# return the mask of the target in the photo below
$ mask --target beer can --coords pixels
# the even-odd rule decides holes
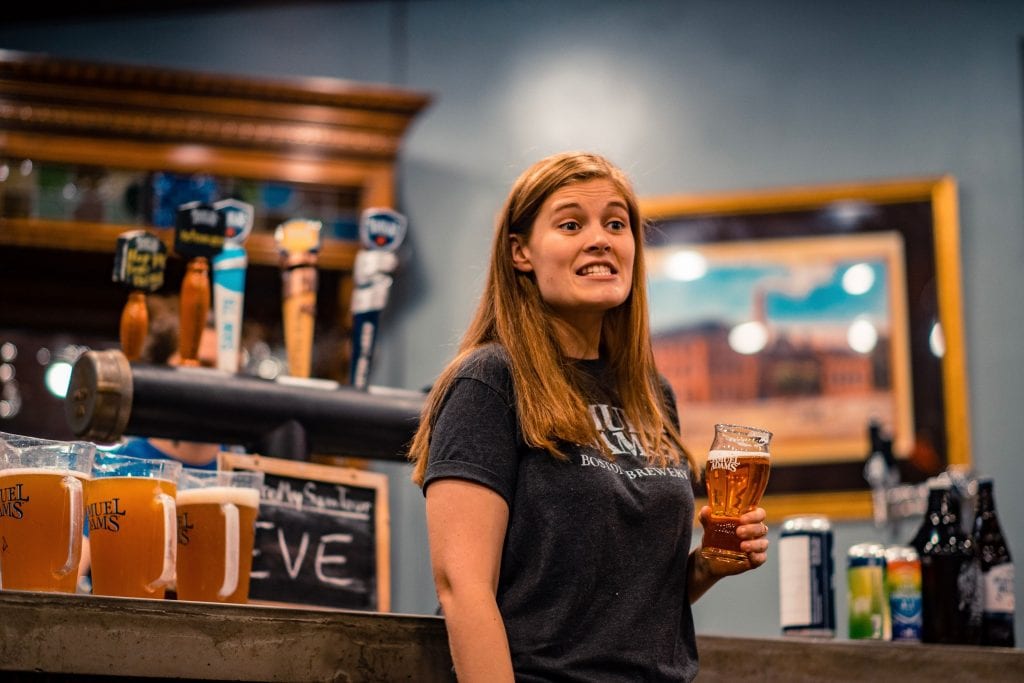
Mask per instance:
[[[921,564],[916,550],[910,546],[890,546],[885,549],[886,571],[886,586],[890,611],[891,637],[892,641],[907,641],[916,642],[922,640],[922,583]]]
[[[828,518],[822,515],[788,516],[782,526],[778,553],[780,565],[780,621],[783,635],[832,638],[835,633],[833,534]]]
[[[851,547],[848,552],[848,567],[847,571],[848,591],[848,635],[850,639],[866,639],[887,640],[889,636],[889,611],[885,591],[885,554],[883,545],[875,543],[861,543]]]

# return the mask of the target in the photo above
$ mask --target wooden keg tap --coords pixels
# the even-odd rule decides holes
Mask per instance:
[[[156,292],[163,284],[167,253],[166,245],[154,234],[142,229],[123,232],[117,242],[112,279],[125,285],[129,290],[129,295],[120,319],[120,342],[123,353],[130,360],[136,360],[140,358],[149,327],[146,297],[147,292]]]
[[[210,294],[209,261],[223,250],[225,238],[224,216],[210,205],[199,202],[190,202],[179,206],[176,221],[174,251],[180,256],[189,259],[181,287],[179,307],[180,311],[179,344],[180,363],[184,366],[198,366],[199,342],[210,308]]]
[[[285,343],[288,362],[288,374],[293,377],[310,378],[317,293],[317,264],[320,242],[321,222],[303,219],[292,219],[278,226],[275,232],[275,239],[281,256],[282,298]]]

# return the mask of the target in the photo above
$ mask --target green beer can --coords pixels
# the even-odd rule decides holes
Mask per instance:
[[[861,543],[851,547],[848,552],[848,593],[849,639],[862,639],[889,640],[889,608],[885,588],[885,555],[884,546],[876,543]]]

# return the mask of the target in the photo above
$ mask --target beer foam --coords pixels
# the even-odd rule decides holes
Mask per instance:
[[[71,470],[64,468],[46,468],[42,467],[30,468],[21,467],[21,468],[0,469],[0,478],[33,475],[42,475],[73,476],[82,480],[86,480],[90,479],[90,475],[86,473],[75,470]]]
[[[255,508],[259,506],[260,493],[259,489],[238,487],[217,486],[202,488],[179,490],[176,496],[176,502],[178,506],[204,504],[222,504],[229,503],[241,506]]]
[[[770,459],[769,452],[752,452],[740,451],[718,450],[711,450],[708,455],[708,460],[728,459],[735,458],[761,458]]]

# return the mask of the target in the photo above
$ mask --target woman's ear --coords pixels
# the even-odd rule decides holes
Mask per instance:
[[[512,234],[510,237],[510,245],[512,261],[514,268],[522,272],[532,272],[533,268],[530,259],[528,246],[523,243],[519,234]]]

